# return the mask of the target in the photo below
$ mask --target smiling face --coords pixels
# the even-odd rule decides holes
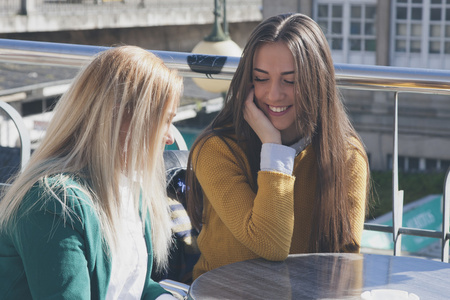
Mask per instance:
[[[294,82],[295,78],[294,69],[294,59],[291,52],[285,44],[281,42],[263,44],[257,49],[253,58],[253,67],[252,74],[256,103],[273,124],[281,133],[282,140],[283,144],[291,144],[297,141],[300,137],[296,124],[296,114],[294,105],[295,101]]]

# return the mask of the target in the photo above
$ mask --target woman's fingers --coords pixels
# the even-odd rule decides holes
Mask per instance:
[[[255,90],[251,89],[245,101],[244,112],[244,117],[247,122],[259,137],[262,143],[277,143],[281,144],[281,135],[279,131],[275,128],[271,122],[263,112],[262,110],[258,108],[254,101],[254,91]]]

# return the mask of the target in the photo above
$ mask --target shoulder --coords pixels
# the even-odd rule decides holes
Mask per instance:
[[[363,160],[365,161],[367,156],[364,146],[360,139],[356,137],[353,136],[348,139],[347,150],[347,159],[354,160],[354,159]]]
[[[368,158],[363,144],[357,137],[353,137],[349,139],[347,151],[346,164],[351,176],[358,176],[362,178],[365,178],[369,172],[369,165]]]
[[[200,140],[191,151],[190,165],[198,178],[211,179],[212,174],[227,174],[226,176],[233,174],[240,174],[249,170],[250,170],[249,160],[242,148],[234,138],[226,136],[211,135]]]
[[[235,136],[225,135],[219,135],[212,133],[210,133],[199,140],[191,151],[195,157],[193,158],[198,158],[199,156],[206,157],[214,157],[223,156],[223,155],[227,156],[231,154],[243,154],[242,150],[238,144]]]
[[[89,189],[85,181],[73,175],[67,174],[56,174],[51,176],[39,179],[26,194],[23,200],[21,209],[26,210],[23,212],[36,212],[41,211],[57,215],[61,215],[66,217],[76,215],[78,220],[84,215],[86,210],[93,210]]]

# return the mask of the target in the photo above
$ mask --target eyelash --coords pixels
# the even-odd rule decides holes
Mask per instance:
[[[264,82],[268,80],[269,79],[261,79],[257,77],[256,78],[255,76],[254,81],[259,82]],[[288,84],[294,84],[294,81],[283,80],[285,81],[283,82],[286,82]]]
[[[261,79],[257,77],[256,78],[255,76],[254,81],[261,82],[267,81],[269,79]]]

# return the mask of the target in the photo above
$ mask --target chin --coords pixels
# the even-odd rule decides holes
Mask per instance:
[[[274,124],[272,123],[276,129],[280,131],[280,132],[283,131],[284,131],[290,128],[290,126],[280,125]]]

